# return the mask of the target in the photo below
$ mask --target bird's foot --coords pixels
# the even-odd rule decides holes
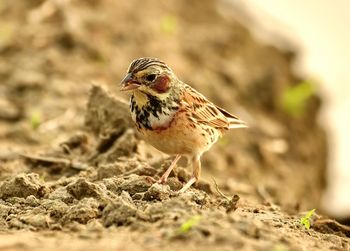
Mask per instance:
[[[167,181],[168,177],[165,177],[164,175],[156,182],[160,184],[165,184]]]
[[[148,176],[147,175],[146,180],[151,183],[156,183],[157,181],[157,180],[150,176]]]
[[[183,193],[189,189],[192,185],[193,184],[197,181],[197,178],[196,177],[192,177],[177,193],[179,194]]]

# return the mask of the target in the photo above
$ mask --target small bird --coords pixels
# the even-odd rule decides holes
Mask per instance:
[[[121,84],[121,91],[130,91],[132,94],[130,100],[130,108],[132,119],[144,140],[162,152],[167,154],[176,156],[172,163],[166,171],[161,177],[158,182],[162,184],[166,183],[168,177],[178,160],[183,156],[188,157],[192,162],[193,173],[191,178],[182,188],[179,192],[185,192],[191,185],[199,180],[201,172],[201,165],[200,158],[203,153],[210,149],[213,144],[221,137],[223,132],[229,129],[247,127],[246,123],[211,102],[203,95],[190,86],[179,80],[172,70],[163,62],[156,58],[150,58],[146,57],[134,60],[130,65],[126,75]]]

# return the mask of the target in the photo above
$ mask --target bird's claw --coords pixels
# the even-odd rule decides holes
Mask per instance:
[[[167,182],[167,178],[163,177],[162,177],[156,182],[160,184],[165,184]]]
[[[148,176],[147,175],[146,180],[151,183],[155,183],[158,181],[152,177]]]

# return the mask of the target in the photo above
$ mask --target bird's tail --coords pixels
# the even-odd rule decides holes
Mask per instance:
[[[229,129],[243,128],[247,128],[248,126],[245,122],[241,120],[237,117],[231,114],[225,110],[219,107],[217,107],[220,111],[227,119],[229,123]]]
[[[237,118],[233,119],[232,118],[228,118],[229,122],[229,129],[243,128],[247,128],[249,126],[246,124],[247,123]]]

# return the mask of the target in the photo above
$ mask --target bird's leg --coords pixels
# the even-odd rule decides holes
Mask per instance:
[[[184,192],[191,187],[194,183],[198,181],[201,173],[201,168],[200,155],[196,155],[192,158],[193,174],[191,178],[178,192],[178,193],[182,193]]]
[[[175,166],[178,161],[181,157],[181,155],[176,155],[175,159],[173,160],[171,164],[165,172],[158,181],[158,183],[163,184],[167,182],[167,179],[172,170]]]

